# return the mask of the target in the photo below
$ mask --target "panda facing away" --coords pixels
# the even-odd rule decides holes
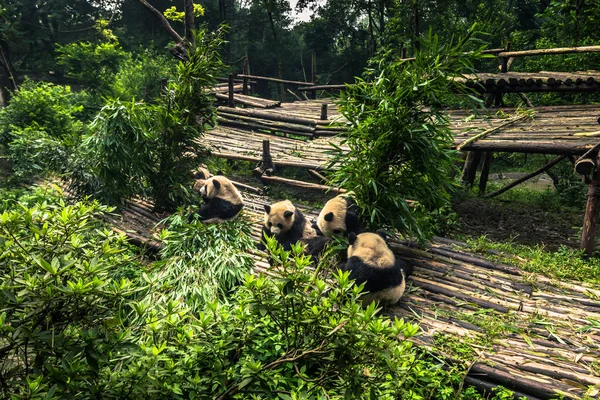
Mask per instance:
[[[214,176],[207,179],[204,185],[199,191],[205,202],[200,208],[197,213],[198,213],[202,222],[206,224],[224,222],[235,218],[242,210],[244,205],[241,194],[229,179],[223,176]]]
[[[364,232],[364,226],[360,220],[357,207],[348,194],[342,194],[331,199],[325,204],[318,217],[316,225],[318,229],[324,236],[329,237],[336,235],[346,235],[351,232],[358,234]]]
[[[375,233],[362,233],[358,235],[350,233],[348,237],[349,245],[347,252],[348,259],[346,263],[339,266],[344,271],[350,271],[350,279],[355,280],[356,284],[365,284],[364,288],[365,294],[361,297],[364,308],[374,301],[383,306],[397,303],[405,291],[406,279],[412,272],[413,266],[405,261],[397,259],[382,237]]]
[[[310,254],[316,262],[320,254],[329,240],[327,238],[317,237],[316,233],[301,211],[292,204],[289,200],[285,200],[269,205],[265,205],[264,223],[261,234],[261,239],[265,234],[274,236],[278,243],[282,245],[285,250],[290,251],[292,245],[299,241],[307,245],[305,253]],[[261,242],[258,247],[264,250],[265,245]]]

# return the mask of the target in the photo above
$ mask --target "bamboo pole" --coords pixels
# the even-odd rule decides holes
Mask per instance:
[[[523,57],[530,56],[553,55],[562,54],[581,53],[600,52],[600,46],[583,46],[579,47],[568,47],[562,48],[540,49],[533,50],[513,51],[504,51],[497,54],[500,57]]]
[[[228,107],[234,108],[235,107],[234,94],[234,86],[233,75],[231,74],[229,75],[228,90]]]
[[[260,80],[279,83],[297,85],[314,85],[314,83],[312,82],[308,82],[296,81],[274,78],[261,76],[251,75],[242,74],[238,74],[237,76],[242,78],[246,78],[258,81]]]
[[[479,188],[479,196],[483,195],[485,192],[488,180],[491,163],[493,157],[493,153],[488,151],[484,153],[482,168],[480,177]]]
[[[548,170],[561,161],[566,158],[566,155],[560,155],[555,158],[547,164],[539,168],[535,171],[521,178],[486,196],[486,198],[490,198],[495,197],[524,182]]]

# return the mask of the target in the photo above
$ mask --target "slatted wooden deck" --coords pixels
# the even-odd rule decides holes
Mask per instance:
[[[585,285],[575,282],[554,280],[539,274],[527,273],[516,267],[488,261],[478,255],[460,250],[460,243],[438,238],[426,249],[412,243],[397,241],[390,244],[397,255],[415,263],[414,275],[409,279],[409,289],[399,304],[384,310],[387,315],[405,318],[420,323],[421,331],[414,341],[433,350],[442,356],[452,357],[452,350],[448,343],[455,343],[472,354],[473,362],[464,382],[480,389],[490,389],[501,384],[532,400],[554,398],[561,395],[568,399],[597,398],[600,392],[600,286]],[[148,241],[156,223],[164,216],[153,214],[149,204],[137,200],[110,222],[126,233],[138,244]],[[255,239],[259,236],[263,205],[273,200],[265,197],[244,193],[246,204],[243,216],[253,223]],[[255,273],[273,274],[262,253],[251,252],[256,264]],[[318,210],[301,208],[310,219],[315,218]],[[156,248],[161,244],[150,240],[149,245]]]

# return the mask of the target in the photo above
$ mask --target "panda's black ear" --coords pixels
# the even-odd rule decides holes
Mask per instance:
[[[291,211],[288,210],[284,212],[284,216],[286,219],[291,218],[294,213]]]
[[[351,231],[348,235],[348,241],[350,245],[353,245],[356,241],[357,237],[356,233],[352,232]]]
[[[377,234],[386,241],[387,241],[388,237],[388,232],[386,230],[382,229],[377,229],[375,233]]]
[[[218,180],[214,179],[213,180],[213,184],[216,189],[219,189],[221,186],[221,184]]]
[[[223,174],[221,170],[218,170],[216,174],[217,175],[223,176]]]
[[[333,221],[334,216],[333,212],[328,212],[330,213],[325,214],[324,219],[325,221],[329,222]]]
[[[271,206],[269,205],[264,205],[264,209],[267,214],[270,214],[271,210]]]

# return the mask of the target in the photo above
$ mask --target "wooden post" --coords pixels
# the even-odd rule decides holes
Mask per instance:
[[[472,186],[474,182],[476,176],[476,172],[481,159],[481,151],[472,151],[468,153],[467,158],[465,162],[461,179],[463,183],[467,184],[468,186]]]
[[[491,161],[493,157],[493,153],[489,151],[484,154],[482,167],[479,184],[479,195],[482,196],[485,192],[488,180]]]
[[[234,96],[234,81],[233,74],[229,74],[228,79],[228,106],[231,107],[235,107]]]
[[[328,109],[327,111],[328,105],[325,103],[321,105],[321,112],[320,119],[323,120],[327,120],[328,118]]]
[[[311,65],[311,82],[316,85],[317,75],[317,71],[316,73],[317,68],[316,53],[315,51],[312,52]],[[312,99],[316,99],[316,90],[312,90],[311,93],[311,97]]]
[[[594,246],[597,220],[600,203],[600,168],[596,168],[592,178],[588,185],[588,191],[585,215],[584,217],[580,248],[581,250],[585,251],[586,255],[591,256],[594,250]],[[598,158],[595,164],[598,165]]]
[[[509,57],[501,57],[501,61],[500,70],[501,73],[504,73],[508,72],[508,65]],[[501,93],[497,93],[495,97],[495,106],[498,107],[502,106],[502,100],[503,94]],[[506,51],[510,51],[510,41],[506,46]]]
[[[263,140],[263,148],[261,161],[259,162],[257,167],[253,171],[253,175],[259,179],[265,174],[270,175],[275,171],[275,166],[273,162],[272,157],[270,153],[270,142],[267,138],[267,140]]]

